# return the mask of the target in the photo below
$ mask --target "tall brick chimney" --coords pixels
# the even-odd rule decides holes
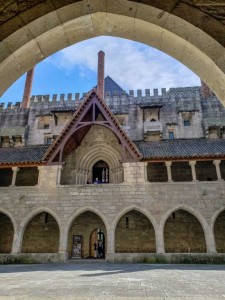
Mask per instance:
[[[210,98],[213,94],[211,90],[206,83],[201,80],[201,93],[203,98]]]
[[[25,85],[23,97],[23,102],[22,100],[21,107],[24,108],[29,108],[30,100],[32,85],[34,74],[34,68],[36,67],[33,68],[27,72],[26,80]]]
[[[97,90],[98,94],[103,98],[104,98],[104,63],[105,53],[102,51],[101,50],[98,54],[98,75]]]

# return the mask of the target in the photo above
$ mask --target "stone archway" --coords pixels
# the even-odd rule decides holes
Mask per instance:
[[[195,216],[187,211],[182,209],[178,209],[171,213],[164,225],[164,235],[165,253],[206,253],[206,246],[204,232],[202,227],[200,223]]]
[[[68,238],[68,258],[93,258],[94,242],[93,232],[101,232],[105,239],[101,242],[104,243],[104,253],[102,257],[99,256],[99,258],[103,258],[106,252],[106,248],[105,248],[107,236],[106,227],[103,221],[100,216],[93,212],[88,210],[82,213],[76,217],[71,224],[69,231]],[[95,243],[100,244],[100,239],[97,234],[95,237],[96,238]],[[78,238],[79,240],[78,247],[77,246],[77,242]]]
[[[29,222],[26,226],[23,236],[22,244],[22,248],[21,253],[57,253],[59,249],[59,239],[60,233],[58,224],[54,217],[50,213],[46,212],[41,212],[34,216]]]
[[[4,213],[0,211],[0,253],[9,253],[11,252],[13,240],[14,230],[13,224],[9,216],[8,216]]]
[[[119,220],[116,226],[115,233],[115,253],[155,253],[156,251],[155,233],[154,228],[152,224],[148,218],[142,213],[136,210],[132,210],[125,213]]]
[[[225,253],[225,210],[223,210],[217,217],[214,224],[214,234],[217,251],[217,252],[221,253]]]
[[[3,23],[1,48],[0,75],[2,79],[0,90],[0,95],[20,76],[46,57],[68,46],[92,37],[103,35],[117,36],[141,42],[154,47],[174,57],[196,73],[215,93],[221,101],[225,104],[225,95],[224,90],[225,82],[224,39],[224,26],[210,14],[184,3],[185,8],[177,11],[173,6],[167,5],[162,1],[156,4],[147,5],[140,2],[123,0],[111,3],[104,1],[80,1],[67,5],[70,1],[66,1],[61,4],[53,0],[54,5],[41,3],[38,8],[34,5],[26,9],[30,12],[13,15]],[[200,15],[203,20],[196,22]],[[204,24],[207,19],[208,27]],[[221,35],[214,34],[220,32]]]

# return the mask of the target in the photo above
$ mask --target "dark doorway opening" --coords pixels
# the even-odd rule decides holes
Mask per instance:
[[[107,163],[105,161],[101,160],[100,159],[93,167],[93,183],[109,183],[109,167]]]
[[[95,258],[105,258],[105,238],[104,234],[102,230],[98,228],[99,229],[95,229],[91,234],[90,239],[90,257]]]

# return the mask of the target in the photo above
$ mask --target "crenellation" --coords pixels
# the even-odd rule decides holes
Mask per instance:
[[[72,101],[72,93],[68,93],[67,98],[68,101]]]
[[[146,98],[150,98],[150,89],[145,89],[145,96]]]
[[[79,93],[75,93],[75,101],[79,101],[80,98],[80,94]]]
[[[137,91],[137,97],[140,98],[142,97],[142,91],[143,90],[139,89]]]
[[[60,94],[60,102],[64,102],[65,98],[65,94]]]
[[[158,95],[158,89],[153,89],[153,94],[156,98]]]
[[[130,97],[134,97],[134,90],[129,90],[129,95]]]

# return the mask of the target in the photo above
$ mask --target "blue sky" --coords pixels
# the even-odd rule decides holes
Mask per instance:
[[[135,89],[160,88],[164,88],[200,85],[200,80],[196,75],[183,65],[171,57],[156,49],[142,44],[120,38],[108,37],[97,37],[74,45],[56,53],[43,61],[36,66],[32,91],[32,95],[49,94],[74,93],[78,92],[81,93],[86,92],[96,85],[97,67],[97,53],[102,49],[105,53],[105,74],[110,76],[125,90]],[[14,83],[0,98],[0,102],[11,102],[21,101],[25,82],[25,75],[24,75]]]

